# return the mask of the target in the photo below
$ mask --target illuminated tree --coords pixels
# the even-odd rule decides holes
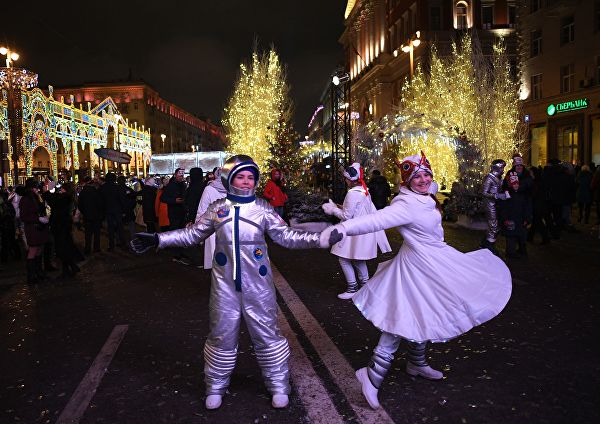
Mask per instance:
[[[288,132],[286,128],[290,125],[290,120],[292,107],[288,95],[289,88],[286,82],[285,72],[279,61],[279,57],[272,47],[268,53],[259,53],[255,45],[250,64],[240,64],[240,75],[235,85],[233,93],[224,112],[223,125],[228,135],[229,143],[226,151],[230,154],[246,154],[252,157],[260,167],[262,173],[268,173],[271,164],[273,144],[281,140],[282,135]]]

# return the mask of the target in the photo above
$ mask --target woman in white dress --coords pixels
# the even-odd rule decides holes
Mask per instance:
[[[197,223],[205,212],[207,211],[210,204],[219,199],[226,198],[227,191],[221,181],[221,168],[216,168],[214,171],[215,178],[208,183],[202,194],[199,204],[195,221]],[[213,234],[204,241],[204,254],[203,269],[211,269],[216,243],[216,238],[215,234]]]
[[[512,284],[510,272],[504,263],[486,248],[464,254],[447,245],[444,240],[439,203],[428,191],[433,175],[429,162],[421,151],[421,156],[415,155],[405,158],[401,165],[403,185],[391,205],[370,215],[349,220],[338,225],[337,230],[351,237],[397,227],[404,240],[398,256],[381,264],[369,283],[353,296],[352,300],[365,317],[381,330],[382,334],[368,367],[359,369],[356,373],[366,399],[372,408],[379,408],[377,394],[402,339],[408,340],[408,359],[406,370],[408,374],[436,380],[444,375],[427,364],[425,350],[427,342],[442,342],[458,336],[498,315],[506,305],[511,295]]]
[[[339,257],[340,265],[347,282],[347,290],[337,296],[341,299],[349,299],[358,291],[359,287],[365,285],[369,278],[366,260],[377,258],[377,246],[384,253],[392,251],[383,230],[372,234],[345,237],[331,248],[331,253]],[[342,208],[339,208],[330,198],[329,202],[321,206],[327,215],[334,215],[342,221],[370,214],[377,211],[373,203],[363,178],[363,170],[358,163],[354,163],[346,168],[343,174],[349,190],[345,197]]]

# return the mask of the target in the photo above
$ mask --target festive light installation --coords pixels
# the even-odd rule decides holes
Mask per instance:
[[[277,53],[272,49],[267,53],[259,53],[255,47],[250,65],[240,64],[240,75],[235,85],[234,91],[224,112],[223,124],[228,134],[229,145],[226,151],[230,154],[247,154],[255,160],[263,173],[268,172],[272,156],[272,145],[280,141],[282,137],[287,137],[291,131],[290,123],[292,107],[288,95],[289,88],[287,84],[284,70],[280,63]]]
[[[429,75],[419,66],[413,81],[403,86],[402,103],[404,108],[415,112],[422,113],[427,120],[440,121],[448,130],[448,134],[467,141],[481,152],[481,161],[478,165],[483,170],[493,159],[502,158],[508,162],[523,141],[519,117],[520,107],[518,96],[518,83],[512,78],[504,44],[501,39],[493,46],[493,56],[491,61],[483,55],[478,40],[465,35],[458,46],[454,42],[452,54],[449,58],[440,58],[433,46],[431,52]]]

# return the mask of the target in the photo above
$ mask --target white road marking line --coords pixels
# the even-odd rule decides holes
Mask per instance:
[[[393,423],[393,421],[384,409],[372,410],[368,405],[362,394],[361,387],[355,376],[355,371],[309,311],[272,262],[271,263],[274,283],[281,296],[296,319],[332,376],[336,384],[345,396],[361,423],[367,424],[374,423]]]
[[[56,424],[76,424],[81,420],[105,373],[128,329],[128,325],[116,325],[104,345],[72,396],[56,422]]]
[[[337,411],[326,389],[317,375],[307,356],[290,327],[288,322],[282,312],[279,310],[278,318],[279,326],[283,334],[288,340],[291,349],[290,364],[290,372],[292,381],[305,408],[311,423],[336,424],[343,424],[344,421],[342,417]]]

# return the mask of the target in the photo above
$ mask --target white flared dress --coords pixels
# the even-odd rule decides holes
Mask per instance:
[[[374,276],[352,299],[363,315],[381,330],[414,341],[444,341],[458,336],[498,315],[510,299],[512,284],[510,272],[502,260],[485,248],[464,254],[445,244],[440,214],[432,197],[415,193],[402,186],[398,196],[394,198],[390,206],[369,215],[346,221],[342,224],[348,235],[358,235],[396,227],[405,240],[396,258],[380,264]]]

